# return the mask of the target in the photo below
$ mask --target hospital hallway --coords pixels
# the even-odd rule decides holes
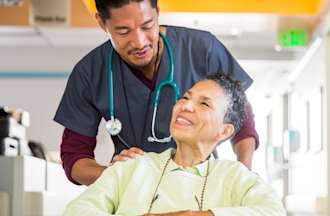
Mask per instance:
[[[159,0],[159,21],[161,25],[187,27],[211,32],[227,49],[254,81],[246,91],[248,99],[253,109],[255,126],[259,136],[259,144],[253,155],[252,171],[273,187],[282,202],[289,216],[330,216],[330,112],[330,0],[233,0],[229,1],[209,0]],[[99,26],[94,16],[96,12],[94,0],[0,0],[0,216],[53,216],[62,215],[66,205],[84,191],[86,187],[73,184],[67,178],[62,167],[60,152],[60,144],[62,140],[63,127],[53,120],[67,84],[68,79],[75,65],[92,50],[110,39]],[[98,163],[105,166],[110,164],[115,148],[106,128],[106,123],[103,118],[98,130],[95,156]],[[219,159],[237,160],[230,141],[226,141],[216,148]],[[206,57],[198,53],[192,53],[201,59]]]

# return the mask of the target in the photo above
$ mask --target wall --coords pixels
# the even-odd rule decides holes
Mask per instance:
[[[326,166],[327,162],[326,151],[326,137],[323,131],[325,131],[324,124],[325,120],[325,116],[320,114],[325,114],[326,107],[325,100],[325,93],[321,98],[320,89],[325,87],[325,45],[321,44],[313,54],[305,66],[301,70],[299,75],[284,92],[288,94],[288,100],[286,104],[282,93],[272,96],[271,103],[276,104],[280,104],[274,102],[282,100],[284,106],[273,106],[270,113],[274,118],[272,124],[273,131],[271,139],[271,145],[281,147],[280,158],[283,162],[281,169],[282,169],[282,192],[288,197],[285,197],[287,207],[290,213],[307,214],[315,213],[318,209],[322,209],[319,200],[324,201],[327,194],[327,175]],[[299,139],[298,144],[298,148],[291,148],[290,154],[285,143],[285,138],[283,130],[288,129],[298,132]],[[294,147],[291,143],[290,147]]]
[[[310,140],[308,149],[303,149],[292,155],[291,162],[291,192],[297,194],[308,194],[318,196],[326,196],[327,181],[326,180],[326,144],[323,149],[320,149],[321,145],[326,142],[321,130],[323,121],[320,117],[322,111],[321,106],[323,106],[323,110],[325,110],[325,103],[321,104],[323,99],[316,100],[319,94],[316,94],[321,87],[325,87],[325,45],[323,44],[315,53],[309,62],[295,82],[292,89],[298,96],[302,102],[309,102],[310,104],[311,114],[309,122],[310,126]],[[290,125],[294,130],[300,126],[294,121],[297,121],[303,116],[297,116],[296,118],[292,118]],[[319,105],[320,109],[313,109],[317,102]],[[313,176],[313,178],[306,178],[307,173]],[[318,129],[315,135],[313,129],[317,127]],[[296,111],[296,109],[291,110],[292,116]],[[313,184],[313,188],[309,186]],[[318,122],[312,122],[316,120]],[[297,109],[300,108],[296,106]]]
[[[52,151],[58,151],[63,127],[56,123],[52,120],[64,90],[68,76],[75,63],[88,52],[91,48],[87,47],[77,48],[72,47],[68,48],[40,47],[21,47],[19,48],[1,47],[0,52],[0,105],[5,105],[14,108],[21,108],[31,113],[31,125],[27,131],[28,139],[42,142],[46,149]],[[111,159],[112,151],[112,146],[109,137],[105,132],[103,125],[101,123],[98,139],[99,144],[96,150],[98,160],[102,163],[107,163]],[[100,154],[107,151],[110,154]]]

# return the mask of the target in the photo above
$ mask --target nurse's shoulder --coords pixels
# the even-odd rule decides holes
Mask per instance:
[[[81,73],[83,73],[88,76],[95,76],[97,72],[98,73],[101,73],[107,65],[109,52],[111,45],[110,41],[107,41],[92,50],[80,59],[74,67],[73,71],[77,71],[77,70]]]
[[[216,41],[221,43],[212,33],[208,31],[190,28],[184,27],[172,26],[168,26],[167,29],[171,32],[173,32],[173,34],[175,41],[179,41],[181,42],[176,45],[182,44],[182,45],[191,49],[197,50],[201,51],[206,48],[207,49],[211,47],[215,40]]]

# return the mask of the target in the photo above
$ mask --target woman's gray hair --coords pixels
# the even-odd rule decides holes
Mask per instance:
[[[235,129],[235,135],[239,131],[243,123],[247,117],[245,109],[247,102],[246,96],[242,87],[240,81],[234,79],[232,76],[226,75],[223,73],[220,72],[206,76],[206,80],[211,80],[217,83],[224,91],[225,96],[227,101],[226,100],[224,111],[223,123],[228,123],[233,125]]]

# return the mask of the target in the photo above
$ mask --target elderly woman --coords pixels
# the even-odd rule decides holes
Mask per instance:
[[[140,157],[123,162],[118,162],[106,169],[100,178],[75,200],[70,203],[65,211],[65,215],[150,215],[178,216],[191,215],[248,216],[252,215],[275,216],[283,216],[285,212],[281,203],[274,193],[271,187],[266,184],[255,174],[251,172],[243,165],[238,162],[223,160],[216,160],[211,157],[212,152],[218,144],[231,137],[238,130],[245,116],[244,109],[246,99],[244,93],[237,82],[222,74],[218,74],[208,77],[194,85],[174,106],[170,128],[171,134],[176,142],[178,148],[168,150],[160,154],[148,153]]]

